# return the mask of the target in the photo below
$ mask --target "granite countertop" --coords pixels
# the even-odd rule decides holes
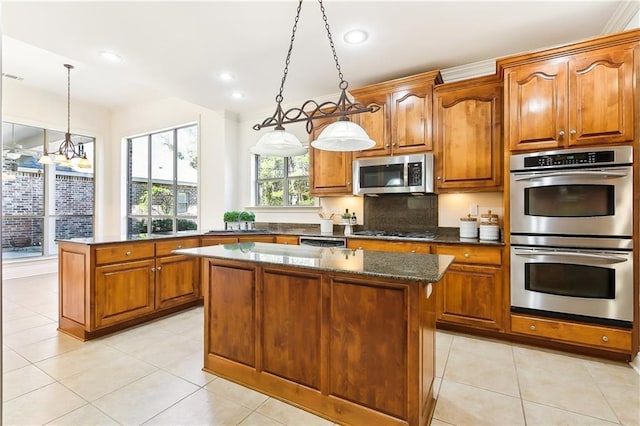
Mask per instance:
[[[323,271],[431,283],[439,281],[454,259],[454,256],[411,253],[399,253],[365,250],[356,250],[344,248],[326,248],[269,243],[237,243],[177,250],[172,253],[201,257],[207,257],[293,267]]]
[[[474,244],[500,246],[504,245],[504,240],[487,240],[459,238],[459,228],[438,228],[432,231],[436,234],[433,239],[399,237],[387,236],[344,235],[343,230],[336,230],[331,234],[320,233],[319,229],[301,228],[294,229],[257,229],[245,231],[214,230],[205,232],[201,231],[181,231],[173,233],[125,235],[115,236],[100,236],[84,238],[60,239],[56,241],[85,244],[106,244],[119,242],[157,240],[192,236],[196,237],[207,236],[240,236],[270,234],[304,236],[318,236],[344,237],[352,239],[376,239],[390,241],[407,241],[427,243],[456,244]]]

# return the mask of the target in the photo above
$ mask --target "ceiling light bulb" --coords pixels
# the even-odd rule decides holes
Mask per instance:
[[[219,75],[219,79],[222,81],[229,82],[234,80],[234,78],[232,74],[228,72],[221,72]]]
[[[99,54],[102,58],[112,62],[119,62],[121,61],[121,57],[117,54],[113,52],[109,51],[100,51]]]
[[[246,96],[243,93],[239,92],[234,92],[230,95],[235,99],[242,99]]]
[[[367,31],[355,29],[347,32],[344,36],[344,41],[349,44],[360,44],[364,42],[368,39],[368,35]]]

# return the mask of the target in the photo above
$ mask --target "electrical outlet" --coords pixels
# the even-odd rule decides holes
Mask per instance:
[[[478,216],[478,205],[476,204],[472,204],[470,205],[469,206],[469,214],[472,216]]]

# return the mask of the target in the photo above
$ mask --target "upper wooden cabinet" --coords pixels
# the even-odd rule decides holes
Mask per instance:
[[[497,64],[504,72],[505,104],[504,108],[505,140],[511,151],[537,150],[633,142],[637,126],[637,93],[633,92],[638,71],[638,42],[640,31],[633,31],[561,48],[505,59]]]
[[[310,172],[310,194],[317,196],[343,195],[352,193],[352,153],[320,150],[310,147],[309,150]],[[310,141],[315,140],[320,133],[330,124],[337,120],[334,118],[329,119],[324,119],[314,120],[314,128],[310,135]]]
[[[500,190],[502,183],[502,131],[501,127],[502,105],[502,85],[495,75],[437,86],[434,92],[434,122],[436,190],[440,192],[467,190]]]
[[[362,157],[396,155],[431,151],[433,147],[432,111],[433,91],[434,86],[443,82],[439,71],[433,71],[350,90],[356,100],[367,105],[372,103],[382,107],[377,113],[365,113],[354,116],[353,120],[362,126],[377,144],[372,148],[354,153],[354,157]]]

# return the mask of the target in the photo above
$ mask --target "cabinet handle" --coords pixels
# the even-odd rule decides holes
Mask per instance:
[[[389,148],[390,146],[391,145],[387,143],[385,146],[385,148]]]
[[[158,271],[159,271],[163,268],[160,266],[159,266],[155,269]]]
[[[126,251],[125,254],[125,256],[130,256],[132,254],[131,251]]]
[[[156,270],[155,266],[154,268],[153,266],[151,269],[151,272],[155,272]]]
[[[602,339],[603,342],[608,342],[609,340],[608,336],[604,335],[603,335],[601,339]]]
[[[182,245],[178,245],[177,248],[177,249],[181,249],[184,247]]]
[[[441,180],[442,179],[441,176],[437,176],[436,179],[437,180]]]
[[[415,248],[414,250],[411,250],[411,253],[416,253],[416,252]]]
[[[471,257],[470,256],[469,253],[464,253],[464,257],[467,258]]]
[[[530,327],[529,327],[531,331],[535,331],[536,330],[536,326],[534,325],[530,325]]]
[[[347,185],[351,185],[351,182],[349,181],[346,182]]]
[[[562,129],[559,133],[560,138],[561,137],[565,135],[565,133]]]
[[[572,129],[570,132],[571,135],[574,135],[578,132],[574,129]]]
[[[392,142],[392,146],[394,146],[394,147],[398,145],[398,144],[394,142],[393,144]]]

